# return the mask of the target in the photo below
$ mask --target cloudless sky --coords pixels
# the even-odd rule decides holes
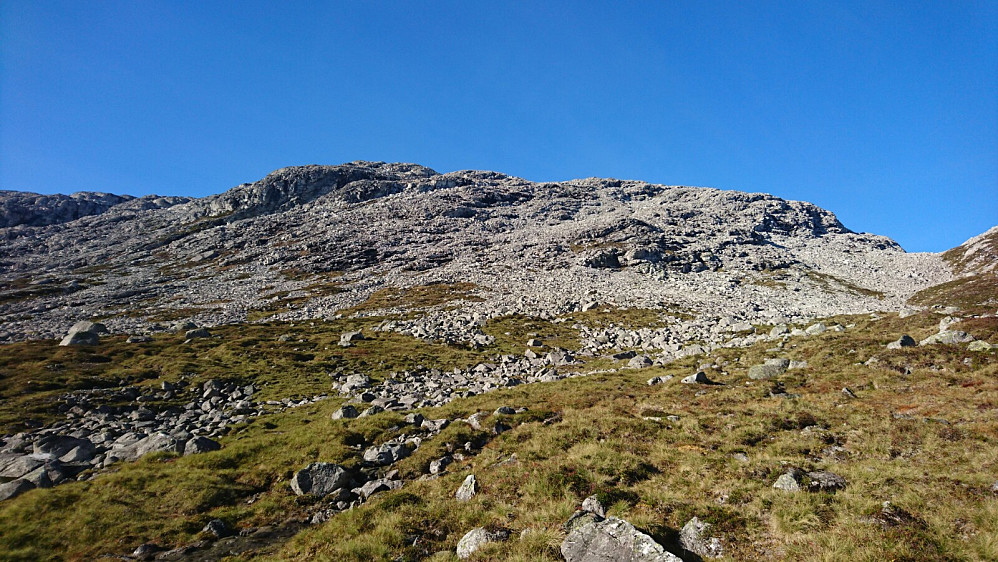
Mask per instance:
[[[46,193],[83,191],[203,196],[259,179],[274,169],[291,165],[371,160],[416,162],[443,172],[466,169],[494,170],[540,182],[597,176],[768,193],[815,203],[836,213],[847,228],[891,236],[909,251],[942,251],[998,223],[998,1],[686,2],[421,2],[87,1],[5,0],[0,3],[0,188]]]

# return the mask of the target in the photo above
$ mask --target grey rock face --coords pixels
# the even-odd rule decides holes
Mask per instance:
[[[29,481],[24,479],[19,478],[0,485],[0,501],[11,499],[20,495],[27,491],[35,488],[35,485]]]
[[[70,195],[42,195],[33,193],[10,191],[0,191],[0,228],[7,228],[24,225],[36,227],[53,225],[70,222],[86,216],[97,215],[105,212],[114,206],[134,199],[134,197],[113,195],[105,193],[81,192]]]
[[[296,495],[312,494],[320,497],[328,495],[348,485],[351,480],[350,474],[340,465],[329,463],[317,462],[309,465],[303,469],[295,473],[291,481],[291,486]]]
[[[377,466],[386,466],[408,456],[412,452],[405,444],[388,442],[376,447],[369,448],[363,453],[363,460]]]
[[[648,535],[637,530],[629,522],[613,517],[600,521],[593,521],[578,527],[568,535],[561,545],[561,552],[567,562],[606,562],[624,560],[631,562],[682,562],[678,556],[668,552]]]
[[[477,481],[473,474],[469,474],[463,482],[455,494],[455,497],[460,501],[468,501],[476,495],[478,490]]]
[[[508,314],[557,315],[613,302],[622,307],[652,307],[670,301],[706,316],[731,316],[725,328],[697,335],[697,340],[762,338],[766,336],[728,328],[793,321],[841,313],[900,307],[911,293],[951,276],[938,255],[906,254],[888,238],[848,232],[832,214],[808,203],[788,201],[765,195],[607,179],[586,179],[540,185],[494,172],[466,171],[443,174],[412,164],[356,162],[337,166],[306,166],[280,169],[258,181],[200,200],[145,198],[112,204],[103,212],[53,226],[27,226],[23,220],[1,222],[0,239],[5,240],[4,271],[0,272],[0,341],[56,336],[74,311],[120,309],[141,301],[153,309],[202,310],[189,318],[210,326],[245,320],[247,312],[273,306],[276,292],[310,299],[275,316],[275,320],[321,319],[365,300],[376,290],[464,280],[480,287],[507,287],[501,292],[475,291],[482,302],[462,301],[452,310],[433,309],[430,318],[400,321],[396,329],[428,338],[487,345],[489,338],[478,329],[488,318]],[[335,293],[307,296],[310,281],[284,278],[282,270],[312,273],[340,272]],[[884,300],[818,285],[805,276],[811,270],[885,292]],[[115,332],[141,332],[151,327],[150,320],[128,315],[106,321]],[[778,291],[759,284],[769,272],[788,272],[794,291]],[[659,340],[656,350],[694,337],[683,330],[669,329],[673,341]],[[730,302],[752,303],[746,314],[731,315]],[[15,280],[30,279],[30,289],[7,290]],[[180,269],[181,275],[163,276],[163,269]],[[470,322],[456,319],[477,314]]]
[[[723,546],[718,538],[711,536],[710,531],[711,525],[698,519],[697,517],[693,517],[684,526],[680,532],[680,545],[686,550],[694,553],[703,558],[719,558],[723,556],[724,551]]]

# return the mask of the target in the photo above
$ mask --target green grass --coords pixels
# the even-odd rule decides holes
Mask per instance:
[[[492,439],[479,455],[455,464],[439,479],[414,481],[261,552],[241,559],[304,560],[453,560],[456,542],[473,526],[511,530],[511,540],[484,548],[476,560],[560,560],[561,525],[589,494],[600,494],[611,510],[667,545],[692,515],[712,523],[730,559],[815,560],[985,560],[998,558],[998,504],[989,490],[998,473],[998,353],[967,353],[965,346],[941,345],[887,351],[883,345],[906,333],[920,339],[936,331],[939,316],[927,312],[907,318],[844,316],[826,320],[856,326],[845,332],[790,339],[778,354],[767,341],[746,349],[719,349],[711,358],[722,367],[707,374],[724,385],[698,388],[677,383],[703,358],[685,358],[666,367],[623,371],[511,388],[421,411],[427,418],[457,418],[506,405],[530,409],[509,419],[515,429]],[[194,541],[206,521],[219,516],[240,528],[307,517],[318,505],[290,493],[287,482],[293,471],[314,460],[357,464],[357,446],[381,442],[404,431],[397,412],[334,422],[328,418],[340,401],[329,400],[241,425],[223,439],[223,450],[191,457],[153,456],[87,481],[31,492],[0,505],[0,550],[8,559],[92,559],[103,553],[126,553],[150,539],[169,547]],[[358,369],[376,376],[418,364],[445,369],[470,365],[499,350],[522,351],[529,333],[551,346],[575,338],[569,324],[512,316],[489,323],[485,330],[501,336],[491,351],[477,352],[380,332],[346,350],[335,345],[342,330],[368,327],[380,319],[231,326],[214,330],[223,338],[182,346],[175,334],[130,347],[112,337],[93,350],[58,348],[48,341],[3,346],[2,410],[9,425],[17,408],[47,401],[58,388],[133,374],[138,385],[191,372],[198,376],[252,380],[265,385],[260,398],[311,394],[328,389],[327,370]],[[834,494],[782,493],[771,486],[787,466],[830,470],[848,479],[847,488]],[[449,447],[487,436],[457,422],[397,466],[405,477],[414,477]],[[749,381],[747,367],[777,355],[809,362],[770,381]],[[875,521],[884,500],[912,514],[915,522],[888,527]],[[963,321],[961,328],[994,342],[998,323],[993,317]],[[465,504],[452,495],[469,471],[479,479],[480,494]],[[775,381],[800,399],[770,398]],[[671,383],[648,387],[647,378],[667,374],[678,375]],[[856,391],[856,400],[842,395],[844,385]],[[496,466],[515,453],[518,462]],[[44,366],[61,362],[62,374]]]

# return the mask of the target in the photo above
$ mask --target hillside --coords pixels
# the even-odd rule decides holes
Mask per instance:
[[[944,254],[909,254],[885,237],[851,232],[827,210],[766,195],[599,178],[540,185],[493,172],[438,173],[415,164],[358,163],[287,168],[210,198],[131,198],[78,218],[3,227],[0,381],[0,558],[12,560],[682,560],[989,560],[998,559],[998,308],[993,229]]]

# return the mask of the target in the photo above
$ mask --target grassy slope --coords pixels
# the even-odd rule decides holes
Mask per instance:
[[[530,407],[513,431],[494,439],[479,456],[457,465],[440,480],[414,482],[299,534],[266,558],[356,560],[430,557],[439,551],[452,550],[463,533],[477,525],[511,529],[515,539],[483,550],[480,559],[557,560],[562,524],[585,496],[599,492],[613,504],[611,510],[668,544],[693,514],[714,523],[731,557],[738,559],[993,559],[998,557],[998,503],[988,489],[998,473],[998,383],[995,352],[973,354],[956,345],[886,351],[883,344],[907,332],[917,339],[935,331],[936,315],[925,314],[905,319],[840,318],[858,325],[847,332],[793,340],[780,353],[767,351],[768,343],[744,350],[722,350],[714,357],[724,370],[710,373],[725,386],[645,385],[648,377],[663,374],[687,375],[695,365],[695,357],[670,366],[525,386],[456,401],[425,416],[453,418],[506,405]],[[159,454],[88,481],[32,492],[0,505],[0,551],[5,559],[89,559],[107,552],[125,553],[148,539],[175,545],[193,541],[206,521],[219,516],[238,526],[268,525],[307,514],[310,500],[293,497],[285,482],[295,469],[314,460],[356,463],[356,445],[379,442],[397,434],[398,414],[387,413],[361,420],[330,421],[338,400],[329,401],[260,419],[227,435],[222,451],[181,459]],[[314,393],[327,383],[307,378],[312,370],[275,352],[277,332],[293,331],[325,354],[303,363],[342,362],[344,366],[398,368],[420,352],[424,363],[445,366],[473,363],[479,354],[385,334],[362,344],[355,359],[330,345],[348,325],[231,327],[222,341],[200,343],[190,358],[175,341],[157,348],[149,357],[197,363],[202,374],[260,380],[274,376],[269,395]],[[832,470],[850,481],[847,489],[836,494],[783,494],[770,485],[789,465]],[[748,381],[746,367],[776,354],[809,361],[808,368],[779,377],[787,391],[802,395],[797,401],[769,397],[770,381]],[[415,476],[451,442],[459,445],[476,435],[466,426],[457,423],[399,465],[404,475]],[[887,499],[925,522],[886,528],[869,520]],[[62,349],[37,344],[0,347],[5,354],[32,348],[36,365],[54,358],[70,364]],[[476,473],[483,491],[466,505],[451,498],[467,471]],[[130,364],[115,342],[97,349],[119,370]],[[995,319],[978,319],[963,326],[981,336],[995,338]],[[839,462],[820,454],[832,441],[845,449]],[[22,386],[21,405],[32,404],[36,393]],[[644,420],[671,414],[681,416],[678,422]],[[801,428],[815,422],[825,430],[804,434]],[[848,399],[840,392],[844,385],[854,390],[859,399]],[[7,393],[19,377],[10,374],[3,380]],[[514,452],[518,463],[493,467]],[[874,354],[881,360],[875,368],[861,365]],[[731,457],[737,451],[749,455],[747,464]],[[523,332],[544,332],[534,320]],[[35,370],[35,379],[55,371]],[[551,325],[552,338],[563,328]],[[895,411],[912,419],[894,419]]]

